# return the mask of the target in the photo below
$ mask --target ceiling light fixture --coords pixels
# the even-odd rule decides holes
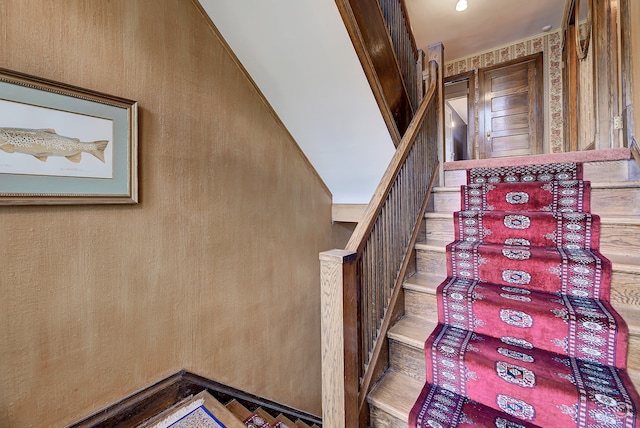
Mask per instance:
[[[467,9],[468,5],[467,0],[459,0],[456,5],[456,11],[461,12]]]

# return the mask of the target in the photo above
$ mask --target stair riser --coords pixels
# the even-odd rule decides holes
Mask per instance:
[[[590,163],[584,164],[583,174],[584,180],[606,182],[634,180],[638,178],[638,169],[633,160],[621,160],[617,161]],[[452,170],[444,172],[445,186],[457,186],[466,184],[466,170]]]
[[[441,251],[417,249],[416,252],[417,272],[426,273],[442,277],[443,279],[447,276],[446,261],[446,256],[443,247]]]
[[[601,224],[600,235],[600,251],[606,256],[606,252],[622,254],[627,254],[630,248],[640,248],[640,225],[612,224]]]
[[[435,294],[430,294],[412,290],[405,289],[405,314],[419,318],[423,318],[428,320],[437,321],[437,300]]]
[[[458,186],[466,184],[467,179],[466,174],[466,170],[451,170],[449,171],[445,171],[444,176],[444,180],[445,186]]]
[[[629,248],[636,248],[640,247],[640,225],[616,224],[601,223],[600,234],[600,250],[604,255],[608,252],[622,254],[626,254]],[[425,218],[426,239],[447,242],[452,242],[454,239],[454,222],[453,218]]]
[[[425,250],[417,249],[416,254],[417,271],[423,273],[430,274],[438,276],[445,277],[447,272],[446,267],[446,258],[443,246],[442,251]]]
[[[640,306],[640,287],[637,286],[640,284],[640,274],[636,273],[621,272],[617,270],[614,264],[611,283],[611,302],[613,306],[620,305],[628,306],[635,305]],[[418,249],[416,252],[418,271],[439,276],[444,279],[447,275],[446,264],[446,257],[443,249],[440,251]],[[640,330],[640,325],[637,326]]]
[[[640,310],[640,275],[632,273],[622,272],[617,271],[614,269],[612,277],[611,301],[614,306],[618,305],[625,306],[633,306],[638,310]]]
[[[427,241],[436,240],[434,241],[452,242],[454,239],[454,222],[452,217],[447,218],[429,218],[424,220]]]
[[[608,189],[592,188],[592,195],[591,202],[592,212],[602,216],[611,215],[640,215],[640,188],[614,188]]]
[[[407,375],[424,383],[426,380],[426,372],[425,355],[423,349],[418,348],[393,340],[389,340],[389,354],[390,364],[393,369]]]
[[[370,423],[373,428],[407,428],[407,422],[405,419],[404,421],[393,416],[374,406],[371,406],[370,417]]]
[[[434,212],[450,212],[459,211],[461,208],[461,198],[459,188],[455,191],[440,191],[433,193],[434,203]]]
[[[592,188],[591,193],[591,202],[592,212],[601,216],[614,215],[640,215],[640,188]],[[459,211],[461,206],[459,189],[449,191],[438,191],[434,193],[434,210],[437,212],[450,212]]]

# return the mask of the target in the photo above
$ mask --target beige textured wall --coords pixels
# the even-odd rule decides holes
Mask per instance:
[[[329,194],[296,145],[233,60],[197,8],[189,0],[0,0],[0,67],[22,72],[139,101],[140,121],[140,204],[135,206],[0,207],[0,296],[0,427],[61,426],[77,420],[180,369],[188,370],[315,414],[321,414],[320,381],[319,252],[333,248]]]

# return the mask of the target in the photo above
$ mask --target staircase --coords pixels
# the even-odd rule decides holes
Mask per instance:
[[[425,381],[425,360],[423,348],[425,340],[437,325],[436,287],[446,278],[445,245],[454,240],[453,221],[453,212],[460,209],[460,185],[466,182],[466,170],[450,170],[445,172],[445,186],[433,189],[430,204],[431,210],[425,214],[422,231],[422,240],[415,245],[416,273],[404,283],[404,298],[405,314],[388,332],[390,368],[368,396],[371,425],[377,427],[406,427],[409,413]],[[584,179],[592,182],[591,212],[601,216],[600,252],[613,262],[611,300],[615,308],[628,324],[630,333],[627,368],[637,390],[640,385],[640,170],[632,159],[584,163]]]
[[[224,396],[224,394],[216,394],[218,399],[205,390],[193,396],[187,398],[136,426],[136,428],[166,428],[190,426],[195,426],[204,428],[208,427],[212,428],[222,426],[229,428],[320,428],[317,424],[310,425],[299,418],[291,419],[291,415],[286,415],[273,409],[266,409],[254,403]]]

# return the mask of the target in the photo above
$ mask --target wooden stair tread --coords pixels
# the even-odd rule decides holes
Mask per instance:
[[[436,327],[438,323],[426,319],[409,316],[406,316],[401,319],[389,330],[388,335],[389,338],[420,349],[423,349],[425,342],[430,334]]]
[[[630,180],[628,181],[597,182],[591,181],[591,188],[605,189],[618,188],[633,188],[640,187],[640,180]]]
[[[403,287],[410,290],[432,294],[435,294],[435,291],[438,285],[442,283],[446,279],[445,276],[418,272],[410,277],[404,282]]]
[[[433,211],[431,212],[425,212],[424,217],[424,218],[429,219],[446,219],[454,221],[453,220],[453,214],[452,212],[444,211]]]
[[[601,225],[625,225],[640,226],[640,216],[628,215],[629,216],[619,215],[605,215],[600,217]]]
[[[445,248],[451,241],[431,240],[426,240],[415,243],[415,249],[425,250],[429,250],[439,252],[445,252]]]
[[[423,383],[410,377],[397,372],[393,370],[389,370],[371,392],[368,397],[368,403],[403,421],[408,423],[408,416],[414,403],[417,399],[423,387]]]
[[[451,193],[460,192],[460,186],[441,186],[439,187],[434,187],[432,191],[434,193]]]

